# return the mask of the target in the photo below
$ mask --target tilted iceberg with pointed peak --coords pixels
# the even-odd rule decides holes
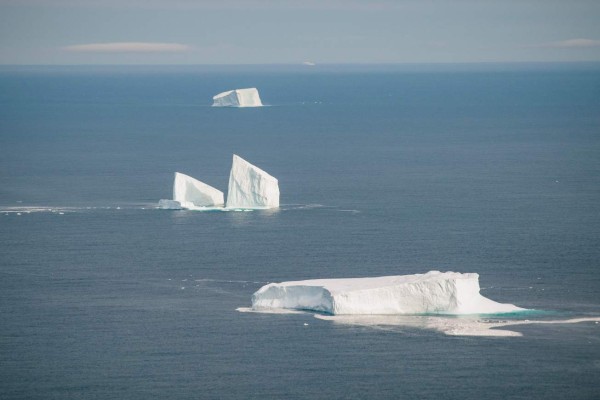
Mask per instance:
[[[274,208],[279,207],[279,201],[280,193],[277,179],[266,172],[234,154],[232,166],[230,174],[226,208],[262,209]]]
[[[222,207],[224,204],[224,193],[202,182],[182,173],[175,172],[173,188],[173,200],[162,199],[159,203],[159,207],[165,209],[174,209],[202,207]]]
[[[224,207],[224,197],[222,192],[185,174],[176,171],[173,188],[173,200],[163,199],[159,201],[159,208],[168,209],[213,210],[218,209],[225,211],[240,209],[266,209],[279,207],[279,200],[280,194],[278,184],[278,180],[261,169],[251,164],[240,157],[234,154],[229,181],[229,188],[226,207]]]
[[[334,315],[384,315],[407,314],[487,314],[510,313],[525,310],[511,304],[498,303],[485,297],[480,294],[479,275],[475,273],[463,273],[431,271],[425,274],[342,279],[323,279],[274,283],[263,286],[252,295],[252,306],[253,310],[280,309],[309,310]]]
[[[245,89],[236,89],[220,93],[213,97],[213,107],[259,107],[263,106],[257,88],[247,88]]]

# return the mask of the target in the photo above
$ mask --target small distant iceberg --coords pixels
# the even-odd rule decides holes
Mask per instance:
[[[173,186],[173,199],[161,199],[158,206],[162,209],[178,210],[182,209],[197,210],[210,210],[265,209],[275,208],[279,207],[280,192],[277,179],[261,169],[253,165],[239,156],[234,154],[230,173],[227,201],[226,207],[223,192],[196,179],[176,171]]]
[[[308,66],[313,66],[317,65],[313,62],[309,61],[306,61],[302,62],[303,65]]]
[[[185,174],[175,171],[173,189],[173,200],[163,199],[159,200],[159,207],[163,209],[190,209],[198,207],[223,207],[224,203],[224,194],[217,189]]]
[[[275,309],[308,310],[333,315],[395,315],[418,314],[501,314],[526,310],[511,304],[498,303],[480,295],[479,275],[475,273],[465,273],[432,271],[423,274],[343,279],[323,279],[274,283],[263,286],[252,295],[252,309],[256,311]]]
[[[263,106],[257,88],[247,88],[245,89],[236,89],[220,93],[213,97],[213,107],[259,107]]]

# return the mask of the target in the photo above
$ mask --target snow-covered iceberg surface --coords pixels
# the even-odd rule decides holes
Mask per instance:
[[[509,313],[525,310],[511,304],[497,303],[480,295],[479,275],[475,273],[464,273],[431,271],[425,274],[343,279],[325,279],[272,283],[264,286],[252,295],[252,308],[256,310],[277,308],[301,310],[310,310],[335,315],[380,315],[403,314],[488,314]]]
[[[159,201],[159,207],[165,209],[178,209],[185,208],[224,206],[224,193],[210,186],[187,175],[175,171],[173,189],[173,200],[169,200],[163,199]]]
[[[255,166],[238,156],[234,154],[232,166],[230,174],[226,208],[265,209],[279,207],[279,201],[280,193],[277,179],[266,172]]]
[[[213,107],[258,107],[263,106],[257,88],[248,88],[246,89],[237,89],[224,92],[218,94],[213,97]]]

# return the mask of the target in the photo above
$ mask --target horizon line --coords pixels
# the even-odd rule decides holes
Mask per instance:
[[[83,67],[88,66],[103,67],[101,66],[138,67],[144,66],[155,67],[179,66],[184,67],[195,66],[212,67],[225,66],[229,67],[242,66],[294,66],[303,67],[308,70],[321,66],[394,66],[427,65],[473,65],[516,64],[600,64],[600,60],[570,60],[568,61],[470,61],[448,62],[421,62],[417,61],[413,62],[332,62],[316,63],[313,65],[307,65],[302,62],[297,62],[293,63],[289,62],[255,63],[142,63],[138,64],[134,63],[95,63],[33,64],[5,63],[0,63],[0,67]]]

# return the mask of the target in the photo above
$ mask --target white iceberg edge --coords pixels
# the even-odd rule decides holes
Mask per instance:
[[[306,310],[333,315],[399,315],[430,314],[449,315],[514,313],[527,310],[511,304],[499,303],[480,295],[479,275],[475,273],[464,273],[431,271],[425,274],[342,279],[323,279],[274,283],[263,286],[252,295],[252,309],[257,311],[261,310],[276,309]]]

